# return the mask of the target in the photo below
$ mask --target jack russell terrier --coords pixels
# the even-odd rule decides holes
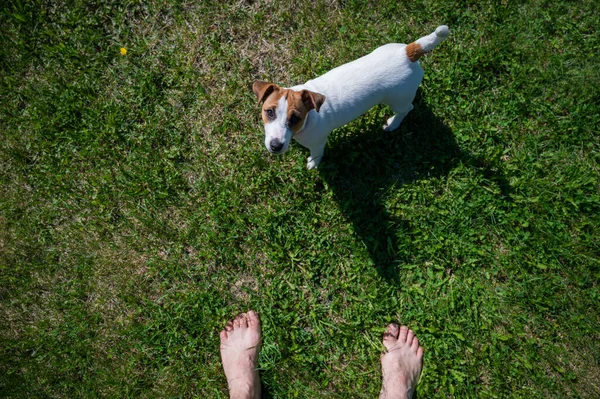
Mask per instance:
[[[262,117],[265,128],[265,146],[272,154],[281,154],[287,151],[292,138],[311,151],[307,165],[308,169],[317,168],[321,161],[328,136],[336,128],[346,124],[363,114],[377,104],[387,104],[395,114],[387,122],[383,127],[385,131],[392,131],[397,129],[405,116],[413,109],[412,103],[424,73],[418,61],[422,55],[432,50],[449,35],[449,28],[444,25],[438,27],[435,32],[407,45],[394,43],[381,46],[368,55],[338,67],[315,79],[291,88],[284,88],[268,82],[256,81],[253,85],[253,90],[262,106]]]

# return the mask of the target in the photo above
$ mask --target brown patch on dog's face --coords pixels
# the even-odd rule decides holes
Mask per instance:
[[[264,124],[269,123],[273,121],[277,118],[277,109],[279,101],[283,95],[285,97],[285,89],[281,89],[280,87],[276,86],[274,90],[270,94],[267,98],[265,98],[263,103],[261,116]]]
[[[308,90],[296,91],[289,89],[285,89],[273,84],[266,82],[255,82],[253,89],[259,101],[264,101],[261,116],[265,125],[283,117],[278,107],[281,103],[281,98],[283,97],[287,106],[285,113],[285,121],[281,121],[291,130],[293,134],[297,134],[305,124],[306,118],[310,110],[314,109],[318,112],[325,100],[325,96]]]
[[[308,113],[312,108],[309,108],[303,99],[302,92],[297,92],[289,90],[287,94],[288,109],[287,112],[287,124],[293,134],[297,134],[303,127]]]

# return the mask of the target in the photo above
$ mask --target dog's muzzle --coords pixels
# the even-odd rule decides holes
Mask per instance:
[[[284,143],[276,139],[272,139],[269,144],[269,148],[271,152],[276,153],[280,153],[282,150],[284,146]]]

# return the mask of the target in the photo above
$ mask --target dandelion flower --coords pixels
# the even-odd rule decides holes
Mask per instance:
[[[127,49],[123,47],[121,47],[120,50],[120,54],[124,56],[125,55],[127,54]]]

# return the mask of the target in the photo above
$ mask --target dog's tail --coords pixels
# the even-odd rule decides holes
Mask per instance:
[[[432,33],[426,36],[422,37],[406,46],[406,50],[408,58],[413,62],[418,61],[421,56],[431,51],[439,44],[447,38],[449,34],[449,28],[445,25],[441,25]]]

